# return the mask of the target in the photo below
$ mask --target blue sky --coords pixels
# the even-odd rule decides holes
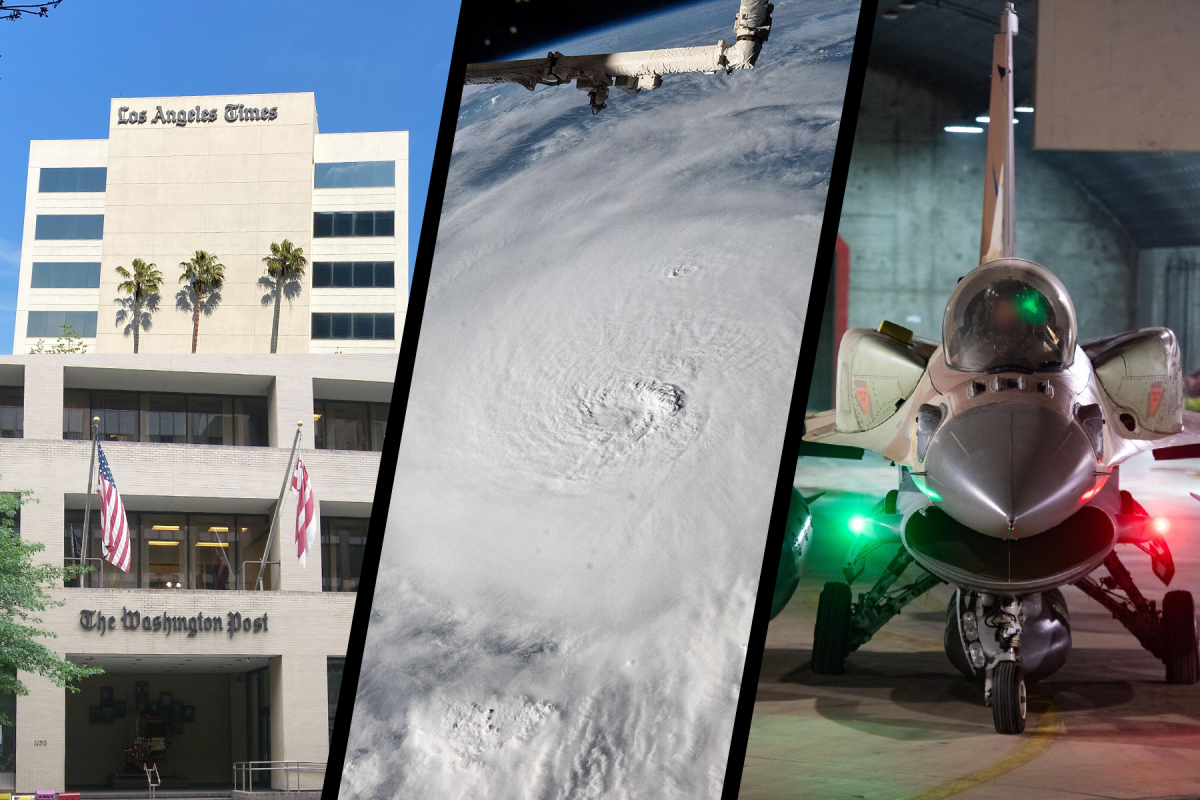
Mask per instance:
[[[303,91],[315,91],[321,132],[410,130],[410,270],[419,235],[458,12],[457,2],[388,2],[320,3],[307,0],[213,0],[203,3],[65,1],[47,17],[0,23],[0,188],[0,352],[11,354],[29,143],[31,139],[106,138],[110,98],[120,96],[191,95]]]

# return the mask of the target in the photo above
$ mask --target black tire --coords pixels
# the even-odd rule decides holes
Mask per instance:
[[[824,586],[820,596],[817,614],[811,663],[813,672],[817,674],[840,674],[844,672],[845,657],[848,653],[851,616],[851,590],[849,585],[838,582],[828,582]]]
[[[1019,734],[1023,732],[1026,724],[1027,706],[1026,688],[1023,673],[1019,665],[1012,661],[1001,661],[995,667],[992,677],[992,706],[995,729],[1000,734]]]
[[[1200,649],[1198,645],[1194,601],[1191,593],[1186,591],[1171,591],[1164,596],[1162,607],[1162,626],[1164,641],[1166,681],[1171,684],[1194,684],[1200,681]]]

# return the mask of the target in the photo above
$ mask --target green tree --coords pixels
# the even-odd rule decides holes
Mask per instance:
[[[285,239],[280,243],[272,243],[270,247],[270,255],[261,259],[265,262],[267,275],[271,280],[274,298],[274,313],[270,353],[277,353],[277,347],[281,305],[285,284],[302,278],[308,262],[301,247],[295,247],[289,240]]]
[[[56,637],[55,633],[43,629],[41,614],[49,609],[65,605],[65,600],[56,600],[48,594],[48,589],[62,586],[65,578],[72,578],[89,570],[79,566],[62,567],[37,561],[35,556],[46,548],[42,543],[22,541],[16,527],[20,507],[31,500],[32,492],[27,490],[16,493],[0,494],[0,692],[11,695],[26,695],[29,691],[17,677],[18,670],[39,675],[72,692],[80,691],[72,684],[85,677],[101,673],[101,669],[80,665],[65,659],[46,646],[40,639]],[[12,725],[13,721],[0,714],[0,724]]]
[[[46,347],[44,339],[38,339],[36,345],[31,349],[30,354],[52,354],[87,353],[87,346],[71,325],[61,325],[63,333],[52,346]]]
[[[179,263],[184,272],[179,276],[180,283],[186,284],[194,295],[192,304],[193,316],[193,329],[192,352],[197,352],[199,324],[201,309],[205,307],[205,313],[210,315],[218,297],[215,293],[221,289],[225,278],[223,265],[218,262],[216,256],[202,250],[196,250],[191,260]],[[209,294],[208,306],[205,305],[205,293]]]
[[[133,351],[136,355],[139,351],[139,331],[143,324],[142,307],[146,300],[159,292],[163,279],[162,274],[153,263],[147,264],[140,258],[134,258],[132,262],[132,272],[121,266],[116,267],[117,274],[124,279],[118,286],[118,291],[130,295],[133,307],[132,327],[133,331]],[[150,303],[147,309],[152,312],[156,309],[156,305]],[[149,327],[149,314],[144,324]]]

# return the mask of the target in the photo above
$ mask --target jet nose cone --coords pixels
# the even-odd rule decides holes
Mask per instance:
[[[1097,457],[1086,435],[1073,420],[1050,408],[1027,402],[999,402],[971,409],[947,421],[936,433],[929,446],[924,463],[928,486],[942,497],[941,508],[953,518],[979,532],[1001,538],[1021,538],[1043,532],[1064,520],[1079,509],[1079,498],[1093,483]]]

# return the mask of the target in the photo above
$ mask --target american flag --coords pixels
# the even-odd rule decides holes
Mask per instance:
[[[301,458],[297,456],[296,464],[292,478],[292,489],[297,495],[298,500],[297,507],[295,539],[299,564],[306,569],[306,552],[317,542],[318,524],[315,507],[315,501],[309,476]]]
[[[131,555],[130,534],[125,510],[114,480],[110,467],[101,447],[97,444],[99,464],[99,482],[98,491],[101,497],[102,550],[104,558],[118,568],[127,573],[130,567]]]

